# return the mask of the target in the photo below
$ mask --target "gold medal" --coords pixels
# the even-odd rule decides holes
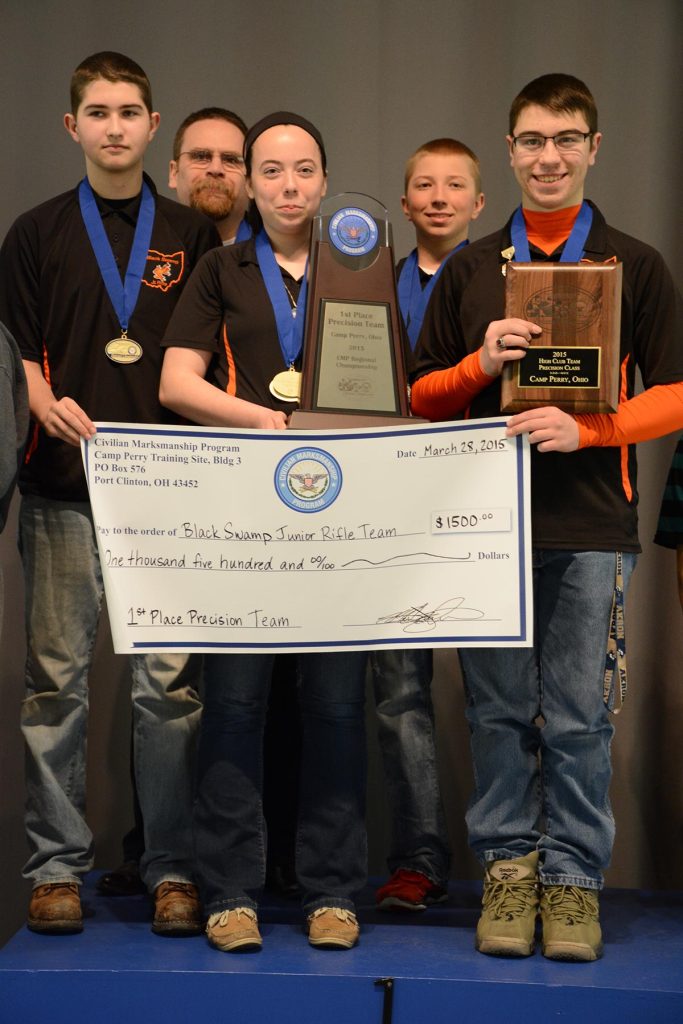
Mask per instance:
[[[514,246],[509,246],[509,247],[501,251],[501,255],[507,262],[502,265],[501,270],[502,275],[506,277],[507,263],[513,259],[515,252]]]
[[[292,402],[297,402],[300,400],[301,388],[301,373],[292,366],[286,371],[283,371],[275,375],[269,385],[270,393],[275,397],[283,401]]]
[[[119,364],[128,364],[137,362],[142,356],[143,352],[142,347],[139,343],[128,337],[125,330],[120,337],[113,339],[106,344],[105,348],[105,352],[108,358],[112,361]]]

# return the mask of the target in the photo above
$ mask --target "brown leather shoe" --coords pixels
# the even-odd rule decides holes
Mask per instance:
[[[27,927],[34,932],[67,934],[80,932],[84,929],[78,883],[49,883],[36,886],[33,890],[28,913]]]
[[[199,897],[197,887],[190,883],[171,881],[161,882],[154,892],[155,910],[152,931],[157,934],[169,936],[183,936],[200,934],[202,930]]]

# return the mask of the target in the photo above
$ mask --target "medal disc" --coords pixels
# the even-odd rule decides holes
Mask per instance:
[[[277,373],[270,383],[269,388],[272,395],[281,400],[291,402],[297,402],[300,400],[301,388],[301,373],[292,368],[288,370]]]
[[[114,362],[120,364],[128,364],[136,362],[142,357],[143,352],[142,347],[139,343],[128,337],[122,336],[108,342],[105,348],[105,352],[108,358]]]

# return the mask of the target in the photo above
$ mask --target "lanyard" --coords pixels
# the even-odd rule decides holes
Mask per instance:
[[[589,204],[584,200],[565,244],[559,262],[580,262],[583,256],[586,241],[592,224],[593,212]],[[511,239],[514,249],[514,260],[521,262],[531,262],[526,226],[521,206],[514,211],[511,226]]]
[[[604,676],[604,702],[610,712],[616,715],[622,710],[625,701],[627,689],[626,649],[624,618],[624,601],[623,556],[621,552],[616,552],[616,575]]]
[[[256,238],[255,244],[258,263],[274,313],[281,350],[287,367],[293,366],[302,349],[307,287],[307,265],[304,274],[295,310],[291,308],[286,289],[282,279],[281,269],[277,263],[269,240],[265,230],[261,229]]]
[[[154,198],[148,185],[143,180],[141,202],[131,250],[123,283],[112,251],[90,183],[84,178],[78,188],[79,203],[83,219],[103,281],[120,325],[122,333],[126,332],[138,298],[149,249],[155,212]]]
[[[444,259],[424,287],[421,286],[417,254],[417,249],[413,250],[405,261],[400,273],[397,287],[399,303],[403,320],[410,340],[411,349],[415,349],[430,296],[438,278],[448,258],[454,253],[468,244],[468,240],[462,240]]]

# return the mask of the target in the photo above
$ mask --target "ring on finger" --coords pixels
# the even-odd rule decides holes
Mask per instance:
[[[496,347],[497,345],[498,350],[502,351],[506,349],[507,347],[504,337],[499,337],[496,342]]]

